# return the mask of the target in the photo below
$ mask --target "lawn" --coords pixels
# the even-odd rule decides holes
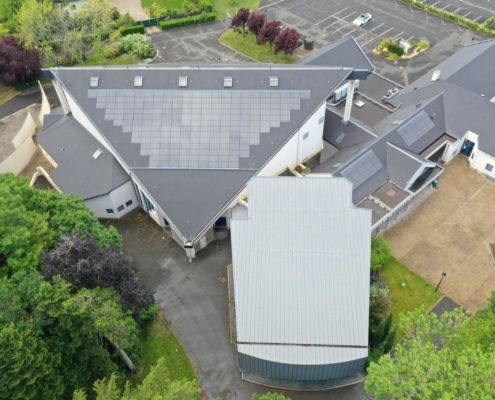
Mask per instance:
[[[393,257],[381,270],[381,275],[389,285],[392,302],[393,325],[397,326],[400,314],[411,311],[423,305],[428,310],[434,306],[443,295],[441,292],[435,292],[435,288],[419,276],[410,270]],[[404,335],[404,332],[397,332],[396,343],[401,340]]]
[[[252,11],[258,8],[261,0],[212,0],[213,10],[216,14],[218,19],[223,19],[227,17],[233,17],[241,7],[247,8]]]
[[[111,58],[106,60],[106,65],[129,65],[138,64],[141,60],[137,57],[131,54],[123,54],[115,58]],[[84,66],[98,66],[105,65],[104,61],[102,56],[94,54],[94,55],[87,57],[85,60]]]
[[[141,2],[143,9],[145,8],[149,8],[153,3],[157,3],[159,6],[165,10],[171,10],[176,11],[180,13],[184,12],[183,5],[184,0],[141,0]],[[188,0],[193,4],[195,4],[195,1],[191,0]]]
[[[291,64],[295,62],[295,57],[286,55],[282,52],[274,55],[272,47],[267,43],[263,45],[257,45],[255,35],[251,33],[244,35],[233,31],[230,29],[220,36],[220,42],[226,46],[256,61],[264,63],[280,64]]]
[[[149,372],[151,368],[161,356],[166,358],[171,380],[179,380],[183,379],[190,380],[197,380],[197,376],[187,355],[181,344],[167,325],[162,318],[158,317],[143,327],[141,334],[141,338],[143,345],[141,358],[138,373],[128,378],[132,385],[140,384]]]

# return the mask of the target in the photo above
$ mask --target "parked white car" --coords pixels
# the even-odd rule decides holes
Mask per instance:
[[[364,26],[372,20],[372,15],[369,13],[364,13],[366,14],[362,14],[353,21],[352,24],[358,27]]]

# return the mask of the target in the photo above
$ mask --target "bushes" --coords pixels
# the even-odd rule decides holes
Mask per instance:
[[[162,30],[166,30],[195,25],[201,24],[203,23],[215,21],[216,17],[215,13],[206,13],[202,14],[173,20],[168,20],[160,22],[160,26]]]
[[[135,26],[125,27],[120,29],[120,32],[122,36],[125,36],[133,34],[144,34],[144,26],[142,25],[133,25]]]
[[[127,53],[131,53],[141,58],[149,57],[155,55],[155,49],[153,45],[150,37],[142,34],[131,34],[123,37],[120,41],[120,47],[122,51]]]

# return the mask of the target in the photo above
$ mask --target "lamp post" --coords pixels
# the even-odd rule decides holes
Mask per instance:
[[[436,293],[443,279],[447,274],[444,272],[443,272],[439,282],[435,290]]]

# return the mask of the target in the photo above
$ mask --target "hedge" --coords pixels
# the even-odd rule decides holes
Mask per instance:
[[[492,37],[495,37],[495,30],[488,28],[494,21],[493,17],[489,18],[485,23],[478,23],[474,21],[436,7],[425,3],[419,0],[401,0],[402,2],[423,10],[430,13],[458,24],[469,28],[470,29],[480,32]]]
[[[124,36],[137,33],[142,34],[144,34],[144,26],[142,25],[135,25],[133,26],[120,28],[121,35]]]
[[[185,27],[215,21],[216,17],[215,13],[205,13],[203,14],[177,19],[162,21],[160,22],[160,26],[162,30],[166,30],[173,29],[181,27]]]

